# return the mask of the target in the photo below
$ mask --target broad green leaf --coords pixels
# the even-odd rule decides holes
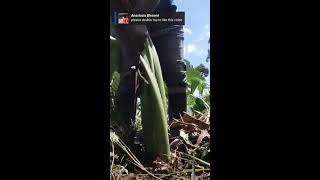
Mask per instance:
[[[194,110],[202,112],[206,110],[208,111],[210,108],[209,106],[202,98],[196,97],[195,101],[195,105],[193,106]]]
[[[195,102],[195,97],[190,93],[188,94],[187,95],[187,105],[190,106],[194,106]]]
[[[193,81],[191,80],[205,81],[205,78],[202,76],[201,75],[199,71],[193,68],[188,68],[186,72],[187,80],[188,83],[190,83]]]
[[[197,90],[198,90],[200,95],[202,96],[203,95],[203,91],[205,88],[205,83],[203,82],[204,83],[199,83],[198,87],[197,85]]]
[[[111,93],[114,94],[115,94],[116,90],[117,91],[120,81],[120,74],[118,72],[114,72],[113,75],[110,85],[111,87]]]
[[[191,93],[193,94],[199,85],[200,83],[200,81],[196,80],[192,80],[191,83]]]

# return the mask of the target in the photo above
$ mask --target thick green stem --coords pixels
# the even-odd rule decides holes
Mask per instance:
[[[146,60],[141,57],[140,58],[143,66],[146,72],[147,78],[149,82],[149,85],[144,84],[144,91],[141,97],[141,108],[143,125],[143,129],[145,136],[145,143],[150,156],[153,158],[156,156],[160,156],[164,159],[170,159],[170,153],[168,131],[167,120],[166,116],[165,105],[160,92],[165,90],[160,88],[157,80],[154,73],[152,72],[150,67]]]
[[[155,70],[155,74],[159,87],[165,110],[166,112],[167,110],[167,98],[165,94],[165,85],[163,79],[161,67],[159,59],[155,48],[150,37],[148,37],[147,42],[149,43],[150,51],[154,52],[153,53],[153,59]]]

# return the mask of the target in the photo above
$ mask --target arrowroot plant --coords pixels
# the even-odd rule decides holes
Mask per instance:
[[[145,43],[145,48],[140,57],[140,69],[137,70],[142,72],[139,73],[143,80],[143,84],[139,84],[142,86],[142,92],[140,97],[141,107],[141,116],[144,140],[144,143],[146,147],[147,156],[151,158],[160,157],[165,160],[170,160],[170,153],[168,132],[167,115],[167,99],[165,93],[165,87],[163,79],[159,60],[154,46],[150,37],[148,37]],[[117,45],[117,41],[114,37],[110,36],[111,54],[110,70],[110,74],[111,80],[110,79],[111,96],[111,98],[116,90],[116,87],[119,83],[119,74],[117,71],[119,68],[119,48]],[[111,101],[111,105],[115,104]],[[143,74],[143,78],[141,74]]]

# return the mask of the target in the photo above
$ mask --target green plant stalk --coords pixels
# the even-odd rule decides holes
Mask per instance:
[[[159,85],[154,73],[151,70],[150,66],[142,56],[140,56],[141,61],[146,73],[147,78],[150,84],[148,85],[144,84],[143,93],[141,97],[141,114],[146,147],[148,152],[148,156],[152,158],[159,156],[166,160],[170,160],[170,152],[168,132],[168,128],[164,101],[161,95],[161,90],[164,94],[164,86],[162,89]],[[156,72],[159,67],[156,67],[155,70]]]
[[[148,61],[145,62],[147,62],[151,69],[151,72],[153,72],[157,80],[159,87],[161,95],[162,100],[164,105],[165,111],[167,111],[167,97],[165,93],[165,85],[163,79],[161,67],[160,63],[156,50],[150,37],[148,35],[148,37],[145,44],[145,49],[143,52],[144,56],[142,57]]]
[[[154,60],[155,62],[154,56],[157,55],[153,53],[152,55],[153,50],[152,47],[153,46],[152,41],[150,41],[147,37],[145,44],[145,49],[144,51],[145,55],[144,59],[147,59],[148,61],[152,72],[155,72],[155,65]]]
[[[162,98],[165,110],[166,113],[167,111],[167,104],[165,90],[165,85],[163,79],[161,67],[160,62],[158,57],[157,52],[154,46],[150,37],[148,37],[147,41],[151,47],[154,53],[153,54],[153,58],[155,66],[155,74],[157,81],[159,85],[161,95],[161,99]]]

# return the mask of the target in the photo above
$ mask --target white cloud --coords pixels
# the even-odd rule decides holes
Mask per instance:
[[[204,32],[199,35],[197,39],[194,40],[194,42],[200,42],[205,40],[205,41],[209,40],[206,38],[210,38],[210,31],[206,32],[204,34]]]
[[[196,51],[197,49],[196,45],[194,44],[188,44],[186,47],[186,52],[188,53],[192,53]]]
[[[202,49],[195,52],[199,55],[206,55],[207,53],[208,52],[203,49]]]
[[[184,32],[191,35],[192,33],[191,29],[189,28],[184,27],[183,30]]]
[[[184,54],[194,54],[202,56],[207,54],[207,51],[203,49],[200,49],[196,44],[192,43],[190,44],[186,44],[188,45],[184,46]]]
[[[198,35],[197,39],[194,39],[193,42],[200,42],[205,40],[206,42],[208,37],[209,39],[210,37],[210,31],[208,31],[210,27],[209,24],[206,24],[204,27],[205,30],[201,30],[203,31]]]
[[[195,39],[194,42],[199,42],[204,40],[204,35],[202,34],[197,38],[199,39]]]

